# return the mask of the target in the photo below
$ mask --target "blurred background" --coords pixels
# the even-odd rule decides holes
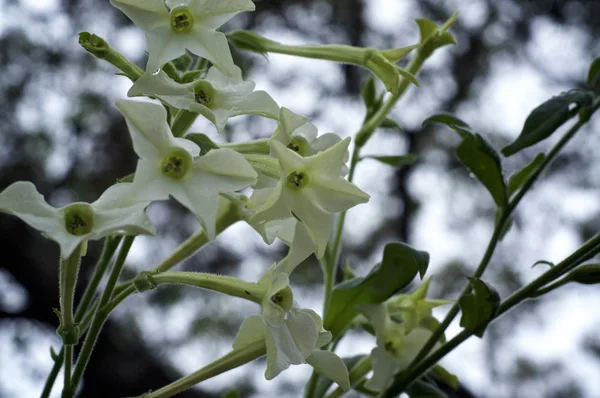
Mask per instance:
[[[434,276],[430,297],[454,298],[480,260],[492,231],[494,204],[487,191],[459,164],[453,152],[460,139],[449,129],[420,126],[425,117],[441,111],[454,112],[500,148],[517,136],[529,111],[554,94],[582,85],[589,64],[600,52],[600,1],[517,0],[256,0],[256,12],[240,14],[221,30],[249,29],[287,44],[339,43],[380,48],[407,46],[419,40],[414,18],[426,17],[441,23],[457,10],[461,15],[451,30],[459,45],[438,50],[419,76],[421,88],[412,87],[391,114],[403,129],[379,129],[364,153],[392,155],[411,153],[420,155],[417,164],[396,169],[369,160],[359,163],[355,182],[372,197],[371,201],[348,212],[342,258],[361,276],[381,258],[383,244],[399,239],[431,254],[430,273]],[[109,65],[94,58],[77,45],[79,31],[96,33],[143,68],[145,44],[142,32],[105,0],[0,0],[0,190],[19,180],[30,180],[54,207],[75,201],[93,201],[118,178],[134,171],[136,159],[124,121],[112,103],[125,96],[130,82]],[[600,397],[600,287],[569,285],[538,301],[528,301],[492,325],[482,339],[472,338],[442,362],[461,379],[467,397]],[[162,386],[201,367],[227,352],[243,318],[258,311],[258,306],[197,289],[162,286],[157,290],[128,298],[105,325],[84,378],[80,397],[116,397],[136,395]],[[485,278],[505,297],[542,272],[544,266],[530,267],[537,259],[558,262],[600,229],[600,159],[592,148],[600,148],[599,116],[575,138],[518,208],[513,229],[497,249]],[[52,307],[58,307],[58,246],[14,217],[0,214],[0,397],[38,397],[52,364],[48,347],[60,348]],[[235,58],[259,89],[267,90],[280,105],[312,118],[319,130],[350,137],[359,129],[365,112],[358,93],[369,72],[354,67],[277,55],[263,56],[234,52]],[[177,269],[237,275],[255,281],[271,263],[286,255],[282,243],[267,247],[253,230],[239,222]],[[299,397],[312,369],[307,365],[290,368],[270,383],[264,380],[265,361],[258,361],[202,384],[181,397],[217,397],[234,388],[244,397]],[[157,236],[136,238],[125,276],[153,267],[199,227],[197,221],[174,201],[152,204],[148,213],[158,228]],[[199,119],[191,131],[207,133],[217,142],[270,136],[277,124],[251,116],[234,118],[220,137],[211,125]],[[314,258],[307,259],[291,278],[298,303],[321,312],[321,272]],[[353,331],[340,345],[341,356],[370,352],[374,338]],[[505,160],[506,176],[519,169],[554,142],[556,137]],[[80,283],[88,279],[102,243],[91,243],[80,274]],[[52,394],[59,397],[61,375]],[[460,330],[454,323],[448,333]]]

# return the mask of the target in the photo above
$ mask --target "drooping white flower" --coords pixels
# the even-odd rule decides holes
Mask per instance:
[[[157,75],[147,72],[138,79],[128,92],[128,96],[152,95],[157,97],[171,106],[202,114],[216,126],[219,132],[223,131],[228,118],[241,115],[254,114],[277,120],[279,116],[279,107],[266,91],[254,91],[255,83],[251,81],[242,81],[240,69],[234,65],[234,79],[228,78],[216,68],[211,68],[205,78],[189,83],[181,84],[171,79],[165,72],[161,71]]]
[[[198,56],[207,59],[226,74],[230,76],[234,75],[234,64],[226,37],[223,33],[215,31],[241,11],[253,11],[255,7],[251,0],[121,0],[110,0],[111,4],[122,11],[128,17],[145,33],[148,49],[149,57],[146,69],[151,72],[155,71],[167,62],[184,54],[186,49]]]
[[[351,138],[346,138],[325,150],[314,155],[303,157],[276,140],[271,140],[270,144],[280,164],[280,178],[276,186],[269,191],[269,195],[261,207],[257,209],[250,221],[255,222],[282,219],[286,219],[292,216],[296,218],[305,225],[316,245],[318,257],[322,257],[333,227],[333,214],[346,210],[360,203],[364,203],[369,200],[369,196],[355,185],[340,176],[340,166],[343,162]]]
[[[55,208],[49,205],[31,182],[20,181],[12,184],[0,193],[0,211],[14,215],[20,218],[25,222],[59,244],[62,258],[68,258],[79,244],[87,240],[96,240],[113,234],[155,234],[155,229],[145,214],[145,208],[149,202],[141,202],[135,203],[131,200],[132,192],[132,184],[128,183],[117,184],[110,187],[93,203],[76,202],[60,208]]]
[[[321,318],[313,311],[309,309],[299,309],[293,302],[293,296],[289,283],[288,275],[276,263],[265,274],[258,283],[265,287],[265,294],[261,303],[262,315],[252,315],[244,320],[233,343],[233,348],[238,349],[255,342],[264,339],[266,346],[267,366],[265,377],[270,380],[291,365],[307,363],[314,367],[316,371],[325,375],[341,386],[346,390],[350,388],[347,368],[341,359],[332,352],[318,350],[332,339],[331,333],[323,330]]]
[[[230,149],[215,149],[194,160],[201,150],[196,144],[186,139],[173,137],[166,120],[166,111],[163,106],[153,103],[128,100],[119,100],[115,103],[125,117],[132,138],[134,150],[140,158],[138,162],[133,182],[135,193],[135,200],[143,201],[166,200],[170,195],[191,211],[198,218],[210,239],[215,237],[215,225],[220,193],[231,192],[245,188],[256,181],[257,174],[243,156]]]
[[[383,391],[390,385],[396,373],[407,368],[433,333],[424,327],[415,327],[408,332],[405,324],[393,321],[390,317],[385,304],[362,304],[357,309],[371,322],[376,334],[377,345],[371,352],[373,371],[373,375],[365,386],[373,391]]]

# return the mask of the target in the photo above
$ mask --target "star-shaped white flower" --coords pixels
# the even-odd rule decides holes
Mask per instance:
[[[279,116],[279,107],[266,91],[254,91],[255,83],[251,81],[242,81],[240,69],[235,65],[234,79],[230,79],[214,67],[210,69],[206,77],[190,83],[180,84],[170,78],[165,72],[161,71],[157,75],[147,72],[142,75],[134,84],[128,92],[129,97],[145,95],[155,96],[171,106],[202,114],[216,126],[219,132],[223,130],[228,119],[239,115],[254,114],[277,120]]]
[[[282,106],[279,116],[279,124],[271,139],[276,140],[280,142],[303,157],[314,155],[329,148],[342,140],[336,133],[328,133],[318,136],[318,129],[311,123],[309,118],[299,115]],[[349,160],[349,155],[348,150],[345,155],[341,166],[340,175],[344,176],[348,173],[348,169],[345,163]]]
[[[210,239],[215,237],[215,225],[220,193],[233,192],[247,187],[256,181],[257,174],[242,155],[230,149],[215,149],[194,160],[201,150],[196,144],[186,139],[173,137],[166,120],[166,111],[163,106],[153,103],[128,100],[119,100],[115,103],[125,117],[132,138],[134,150],[140,158],[138,162],[133,182],[135,193],[135,200],[143,201],[166,200],[170,195],[191,211],[198,218]]]
[[[268,197],[252,217],[250,222],[258,222],[295,217],[305,225],[317,248],[316,253],[319,258],[323,256],[330,235],[333,228],[333,214],[346,210],[358,204],[367,202],[370,196],[340,176],[340,167],[344,162],[344,158],[351,138],[346,138],[327,149],[312,156],[303,157],[276,140],[271,140],[270,145],[279,161],[280,167],[280,179],[275,187],[271,189]]]
[[[207,59],[226,74],[233,76],[234,70],[234,64],[226,37],[223,33],[215,31],[241,11],[253,11],[255,7],[251,0],[121,0],[110,0],[111,4],[120,10],[144,31],[148,47],[149,57],[146,70],[153,72],[169,61],[183,55],[186,49],[200,57]]]
[[[390,317],[384,304],[364,304],[357,307],[371,323],[376,333],[377,345],[371,352],[373,371],[373,375],[365,386],[373,391],[383,391],[390,385],[396,373],[407,368],[433,333],[429,330],[421,327],[415,327],[409,333],[404,324],[394,322]]]
[[[48,238],[59,244],[62,258],[68,258],[79,244],[87,240],[96,240],[113,234],[155,234],[155,229],[145,214],[145,208],[149,202],[142,202],[134,203],[131,199],[131,190],[132,184],[128,183],[117,184],[110,187],[93,203],[76,202],[60,208],[55,208],[49,205],[31,182],[20,181],[12,184],[0,193],[0,211],[17,216],[32,227],[38,230]]]
[[[244,320],[233,343],[233,348],[238,349],[260,340],[265,340],[267,360],[267,368],[264,376],[269,380],[275,377],[282,371],[293,365],[307,363],[314,367],[316,371],[325,375],[341,386],[346,390],[350,388],[347,368],[341,359],[333,352],[318,350],[332,339],[331,333],[323,330],[321,318],[313,311],[309,309],[298,309],[293,302],[293,296],[289,283],[288,275],[276,263],[265,274],[258,283],[265,286],[265,295],[262,301],[262,315],[252,315]]]

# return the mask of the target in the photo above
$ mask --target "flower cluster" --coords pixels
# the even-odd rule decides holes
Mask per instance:
[[[334,215],[369,200],[369,195],[346,179],[350,138],[343,139],[332,133],[320,135],[309,119],[278,105],[265,91],[254,91],[255,82],[243,80],[241,70],[234,64],[225,35],[215,30],[239,12],[254,10],[251,0],[111,0],[111,4],[118,8],[146,33],[149,56],[145,71],[135,82],[127,94],[131,97],[146,96],[156,101],[116,100],[116,106],[124,117],[138,161],[132,182],[113,185],[94,203],[74,203],[59,209],[51,207],[29,182],[16,182],[0,193],[0,211],[15,215],[57,242],[64,259],[81,253],[74,250],[83,242],[116,234],[154,234],[154,228],[144,212],[150,203],[172,197],[196,216],[209,240],[215,237],[219,202],[224,199],[237,202],[248,223],[270,244],[277,236],[290,246],[289,254],[265,273],[258,283],[263,289],[262,316],[251,316],[244,321],[233,345],[236,350],[257,339],[265,339],[267,359],[266,378],[271,379],[292,364],[308,363],[344,388],[349,388],[348,373],[344,363],[333,352],[319,350],[331,340],[331,334],[323,329],[321,319],[313,310],[297,308],[289,284],[289,276],[298,264],[312,254],[323,257],[332,231]],[[260,153],[249,153],[226,147],[205,149],[184,134],[174,134],[173,123],[184,112],[205,116],[221,133],[230,117],[252,114],[276,120],[279,124],[268,141],[268,149]],[[187,72],[194,72],[190,81],[178,81],[166,72],[174,59],[186,54],[186,50],[206,61],[192,65]],[[237,192],[252,188],[252,195],[245,202]],[[213,65],[206,71],[207,62]]]

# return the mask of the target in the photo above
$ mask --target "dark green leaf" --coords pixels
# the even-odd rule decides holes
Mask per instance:
[[[587,77],[587,82],[589,86],[594,87],[596,83],[600,77],[600,57],[597,57],[592,63],[589,70]]]
[[[385,164],[395,167],[406,165],[414,164],[418,160],[418,156],[414,154],[406,154],[408,155],[394,156],[375,156],[377,155],[369,156],[365,156],[361,159],[373,159]]]
[[[461,162],[481,181],[491,194],[498,207],[505,207],[507,203],[507,199],[506,188],[502,171],[501,161],[498,155],[491,145],[477,133],[474,137],[465,137],[457,149],[456,153]]]
[[[454,130],[462,136],[460,137],[466,138],[470,136],[474,136],[475,134],[469,125],[460,119],[450,114],[441,113],[432,116],[426,119],[422,124],[423,126],[434,123],[441,123],[446,125]]]
[[[429,262],[429,254],[425,252],[416,250],[400,241],[385,245],[382,262],[373,267],[368,276],[355,278],[337,284],[332,292],[331,303],[324,320],[324,328],[332,333],[334,339],[339,336],[357,314],[356,305],[382,302],[397,292],[410,284],[418,273],[423,279]]]
[[[412,383],[407,392],[410,398],[449,398],[446,394],[436,386],[433,384],[428,383],[422,380],[417,380],[413,383]]]
[[[328,389],[332,385],[333,381],[327,377],[318,374],[318,379],[316,387],[313,396],[318,397],[324,397]],[[355,355],[357,356],[341,358],[349,370],[353,368],[365,355]]]
[[[533,110],[526,120],[523,128],[518,138],[512,143],[502,149],[502,153],[506,156],[510,156],[547,138],[563,124],[578,113],[579,109],[588,105],[594,100],[595,96],[594,92],[587,90],[574,89],[563,93],[548,100]]]
[[[464,296],[458,301],[462,312],[462,316],[459,324],[466,329],[473,331],[476,336],[482,337],[487,325],[497,314],[500,303],[500,297],[497,291],[479,279],[475,278],[469,278],[472,289],[471,293]]]
[[[576,268],[567,275],[567,278],[572,281],[583,284],[596,284],[600,283],[600,264],[587,264],[580,266]]]
[[[524,185],[527,180],[536,172],[541,164],[545,158],[545,154],[539,153],[531,162],[522,169],[511,176],[508,183],[507,188],[507,192],[509,197],[513,195],[518,189]]]
[[[183,137],[197,144],[201,149],[200,156],[204,155],[213,149],[219,149],[218,145],[213,142],[208,136],[202,133],[192,133],[194,134],[189,134]]]

